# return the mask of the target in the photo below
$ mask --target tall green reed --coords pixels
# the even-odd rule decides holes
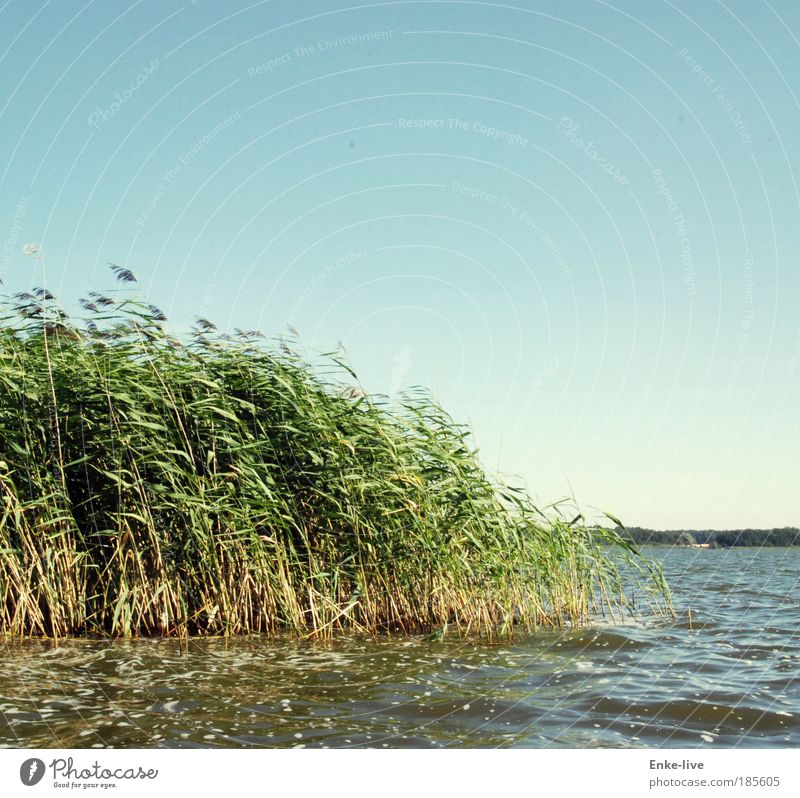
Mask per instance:
[[[0,631],[18,635],[110,634],[114,636],[267,633],[330,637],[342,631],[411,633],[455,631],[492,637],[534,627],[585,623],[602,616],[616,621],[632,611],[632,573],[657,612],[669,612],[669,594],[659,570],[614,531],[568,520],[555,508],[540,511],[522,490],[492,482],[481,468],[467,430],[452,420],[424,391],[411,392],[400,404],[363,393],[335,352],[316,367],[285,345],[268,348],[252,333],[222,335],[204,318],[184,341],[168,334],[163,313],[122,289],[109,296],[94,292],[81,301],[86,318],[72,320],[44,288],[0,301]],[[130,271],[113,267],[123,285],[135,280]]]

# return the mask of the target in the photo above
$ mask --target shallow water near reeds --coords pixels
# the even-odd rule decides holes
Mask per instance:
[[[317,643],[262,638],[132,641],[3,642],[3,677],[0,687],[0,745],[15,747],[673,747],[783,747],[800,745],[800,548],[711,550],[650,548],[647,556],[661,560],[673,593],[677,621],[544,632],[508,644],[489,646],[456,639],[433,641],[418,639],[345,640]]]

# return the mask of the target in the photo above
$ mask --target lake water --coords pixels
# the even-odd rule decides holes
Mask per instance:
[[[57,645],[39,641],[2,643],[4,660],[0,696],[0,745],[24,747],[280,746],[335,747],[783,747],[800,745],[800,549],[652,549],[647,554],[663,561],[678,616],[677,621],[541,633],[509,645],[489,646],[458,640],[345,640],[324,644],[262,639],[105,642],[77,640]]]

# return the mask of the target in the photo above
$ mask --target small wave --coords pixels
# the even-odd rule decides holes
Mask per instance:
[[[613,698],[599,699],[592,707],[593,711],[612,717],[634,717],[638,720],[644,720],[648,726],[657,725],[665,721],[673,722],[681,728],[696,728],[709,729],[736,734],[746,733],[785,733],[793,727],[797,728],[794,718],[778,711],[733,703],[724,704],[686,699],[680,699],[658,702],[630,703]]]

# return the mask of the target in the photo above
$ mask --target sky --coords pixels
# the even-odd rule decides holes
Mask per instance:
[[[589,516],[610,511],[627,525],[660,528],[734,528],[800,525],[800,188],[800,7],[792,0],[717,0],[440,2],[138,0],[0,0],[0,276],[9,292],[45,283],[69,308],[88,290],[114,285],[107,263],[125,264],[179,332],[203,315],[225,329],[258,329],[273,337],[293,326],[311,352],[341,345],[365,388],[399,398],[411,386],[425,385],[455,418],[469,425],[486,469],[530,490],[542,505],[571,496]],[[22,246],[36,242],[44,260],[26,258]]]

